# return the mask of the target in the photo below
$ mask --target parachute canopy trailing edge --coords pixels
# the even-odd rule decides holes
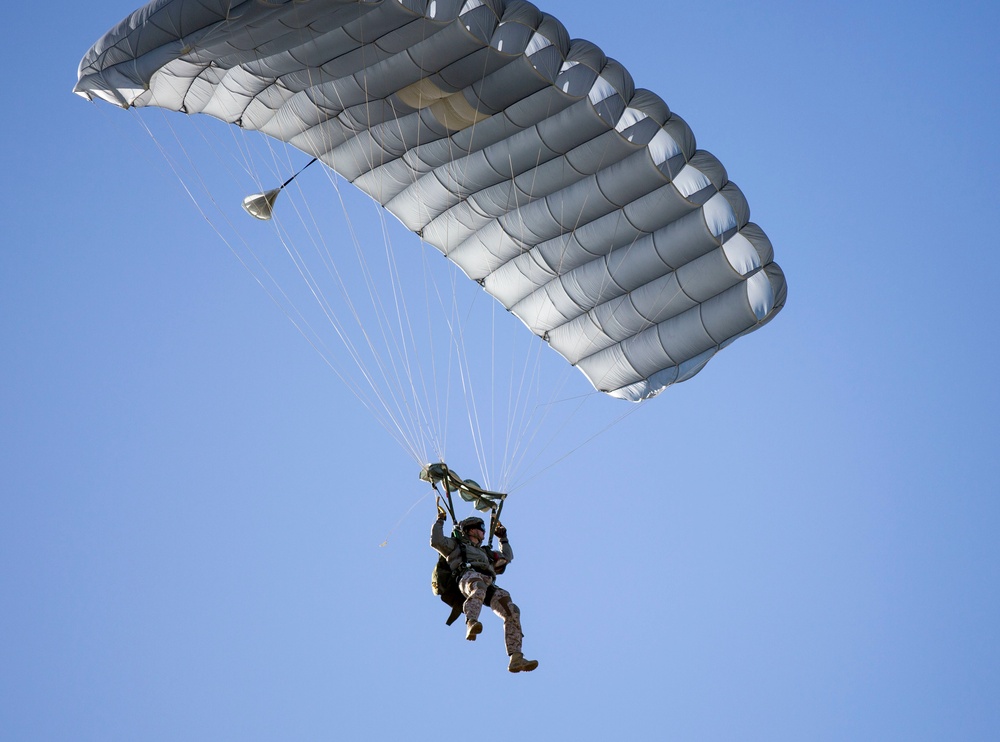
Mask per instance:
[[[765,233],[749,219],[749,206],[716,157],[697,148],[692,130],[655,93],[635,87],[630,73],[589,41],[572,40],[559,20],[519,0],[156,0],[125,18],[94,45],[81,62],[75,93],[124,107],[155,106],[188,114],[202,113],[280,139],[317,158],[373,198],[453,262],[589,378],[597,390],[638,402],[696,374],[718,350],[769,321],[785,304],[786,284]]]

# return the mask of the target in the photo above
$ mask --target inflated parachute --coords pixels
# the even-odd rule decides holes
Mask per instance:
[[[749,220],[748,203],[715,157],[696,148],[692,131],[655,93],[635,88],[630,74],[591,42],[570,39],[562,23],[528,3],[512,0],[157,0],[129,16],[103,37],[82,60],[75,92],[124,107],[155,106],[190,114],[202,113],[282,140],[319,159],[360,188],[445,255],[588,377],[596,389],[621,398],[639,401],[697,373],[718,350],[770,320],[783,306],[787,287],[766,235]]]

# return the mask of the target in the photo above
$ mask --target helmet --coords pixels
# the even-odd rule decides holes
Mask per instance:
[[[485,524],[482,518],[474,516],[472,516],[460,521],[459,526],[464,533],[475,528],[486,531]]]

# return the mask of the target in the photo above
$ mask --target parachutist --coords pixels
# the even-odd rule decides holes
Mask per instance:
[[[484,521],[476,516],[466,518],[456,525],[450,538],[444,535],[444,523],[448,514],[438,504],[438,515],[433,525],[430,544],[442,556],[436,575],[442,598],[458,611],[466,616],[466,640],[474,641],[483,628],[478,618],[485,602],[503,621],[506,650],[510,658],[508,668],[510,672],[530,672],[538,666],[538,661],[525,659],[522,653],[522,632],[519,609],[512,601],[509,592],[495,585],[496,574],[503,572],[513,556],[505,527],[497,521],[494,532],[500,540],[501,548],[499,552],[483,545],[486,531]]]

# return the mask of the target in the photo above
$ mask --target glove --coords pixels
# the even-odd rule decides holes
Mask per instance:
[[[447,518],[447,513],[441,504],[439,500],[436,502],[437,512],[437,521],[443,521]]]
[[[501,541],[507,541],[507,528],[497,521],[494,532]]]

